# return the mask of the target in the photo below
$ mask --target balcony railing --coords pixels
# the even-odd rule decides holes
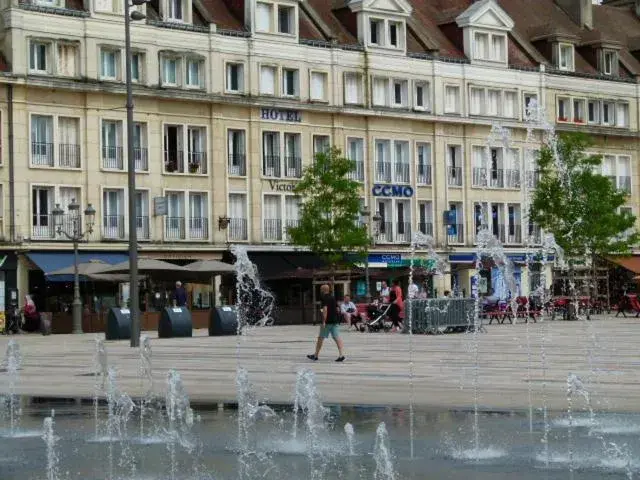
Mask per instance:
[[[448,167],[447,171],[448,183],[449,186],[462,186],[462,167]]]
[[[521,187],[521,176],[519,170],[511,169],[507,169],[505,172],[505,188],[518,189]]]
[[[52,240],[56,239],[61,240],[66,239],[66,236],[58,235],[56,229],[54,216],[51,214],[36,214],[32,216],[32,224],[31,235],[33,239],[45,240],[44,239]],[[74,221],[78,223],[75,224],[82,227],[82,215],[78,216],[66,214],[63,215],[61,229],[69,233],[73,233],[74,229]]]
[[[185,217],[165,217],[165,238],[168,240],[181,240],[185,239]]]
[[[542,231],[540,227],[536,225],[529,225],[528,230],[528,239],[525,240],[529,244],[538,245],[542,244]]]
[[[124,168],[123,161],[123,151],[122,147],[118,146],[103,146],[102,148],[103,168],[108,169],[122,170]]]
[[[396,163],[394,170],[394,181],[400,183],[410,183],[410,165],[407,163]]]
[[[242,241],[248,240],[248,232],[247,225],[248,223],[246,218],[231,218],[229,223],[228,232],[229,240]]]
[[[362,161],[352,161],[353,165],[353,169],[349,174],[349,178],[354,181],[364,182],[364,162]]]
[[[411,223],[402,222],[400,223],[396,223],[396,228],[395,230],[396,234],[394,239],[396,243],[411,243],[412,239],[412,227]]]
[[[136,231],[138,240],[150,240],[150,224],[148,216],[137,216],[136,219]]]
[[[460,244],[464,243],[464,224],[456,224],[454,225],[449,225],[445,228],[447,228],[447,235],[448,243]]]
[[[506,237],[505,233],[506,233],[504,224],[495,224],[490,227],[490,231],[493,233],[494,237],[500,241],[501,243],[505,243]]]
[[[522,244],[522,231],[520,225],[508,225],[506,233],[506,243],[511,244]]]
[[[433,236],[433,223],[429,223],[421,222],[418,224],[418,228],[421,233],[425,235]]]
[[[504,188],[505,183],[504,182],[504,169],[489,169],[488,174],[489,187],[494,188]]]
[[[281,177],[281,163],[280,156],[266,155],[263,158],[263,175],[269,177]]]
[[[229,176],[246,176],[246,156],[243,154],[229,154]]]
[[[487,176],[487,169],[479,167],[474,167],[472,173],[472,187],[485,187],[488,185]]]
[[[188,169],[189,173],[194,174],[207,174],[207,157],[206,152],[189,151],[187,152],[188,162]]]
[[[173,150],[164,150],[164,171],[167,173],[184,173],[184,152],[181,150]]]
[[[47,166],[54,167],[53,143],[32,142],[32,165],[37,166]]]
[[[527,171],[526,174],[526,180],[527,188],[531,189],[535,189],[537,186],[539,182],[540,178],[540,172],[538,171]]]
[[[134,147],[133,154],[134,154],[135,170],[138,171],[148,171],[148,152],[147,148]]]
[[[66,168],[80,168],[81,164],[80,151],[80,146],[75,144],[58,144],[59,155],[58,162],[59,167]]]
[[[208,239],[208,219],[201,217],[189,217],[189,238],[193,240],[204,240]]]
[[[286,219],[285,222],[285,230],[284,235],[285,241],[290,241],[290,238],[289,229],[292,228],[298,227],[300,225],[300,221],[296,219]]]
[[[376,169],[375,182],[384,182],[388,183],[391,182],[391,162],[376,162]]]
[[[432,172],[430,164],[418,164],[417,169],[417,184],[422,185],[432,185]]]
[[[265,219],[263,227],[263,237],[265,241],[282,241],[282,219]]]
[[[124,239],[125,235],[125,223],[123,215],[103,215],[102,230],[103,228],[103,238],[111,240],[116,239]]]
[[[379,225],[379,231],[377,237],[377,243],[392,243],[394,238],[393,231],[393,222],[381,222]]]
[[[619,177],[618,178],[618,189],[627,193],[631,193],[631,177],[629,176],[621,176]]]
[[[302,162],[301,157],[293,156],[285,156],[285,177],[290,178],[302,178]]]

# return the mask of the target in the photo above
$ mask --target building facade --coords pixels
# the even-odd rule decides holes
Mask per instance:
[[[392,263],[403,262],[415,231],[434,236],[437,251],[449,259],[452,272],[439,280],[440,291],[456,286],[469,293],[476,231],[487,225],[519,265],[543,235],[527,218],[527,198],[536,181],[535,152],[541,140],[540,124],[526,121],[532,105],[540,105],[547,123],[560,131],[586,131],[594,137],[594,153],[604,154],[603,172],[629,194],[628,207],[638,214],[638,115],[640,62],[640,2],[608,2],[598,7],[585,0],[537,0],[535,9],[525,0],[154,0],[140,7],[147,20],[132,23],[136,192],[127,192],[127,138],[125,102],[124,6],[112,0],[2,0],[1,146],[0,176],[3,250],[18,257],[13,276],[21,293],[29,290],[29,271],[48,268],[31,261],[29,251],[68,255],[71,246],[54,229],[52,211],[57,203],[64,209],[74,200],[97,209],[94,232],[82,246],[83,252],[127,252],[128,200],[134,196],[140,255],[179,260],[222,257],[232,243],[246,243],[251,251],[291,252],[286,230],[299,219],[300,200],[291,191],[316,152],[335,144],[357,165],[352,177],[360,183],[363,206],[382,217],[378,227],[371,225],[375,256]],[[523,294],[529,290],[529,270],[519,266]]]

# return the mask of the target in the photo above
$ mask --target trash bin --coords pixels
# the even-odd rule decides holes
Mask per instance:
[[[158,326],[158,334],[159,338],[190,337],[192,336],[192,319],[191,312],[185,307],[167,307],[162,310]]]
[[[119,340],[130,339],[131,335],[131,317],[130,310],[117,307],[113,307],[108,310],[105,335],[106,340]]]
[[[237,315],[237,311],[236,307],[224,306],[222,307],[212,308],[209,325],[209,336],[236,335],[238,327]]]

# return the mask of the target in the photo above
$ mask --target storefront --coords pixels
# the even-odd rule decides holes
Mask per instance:
[[[11,300],[11,291],[16,292],[16,300],[18,300],[20,296],[17,290],[17,268],[18,264],[17,255],[12,251],[10,252],[6,251],[4,252],[0,252],[0,325],[4,326],[7,313]]]

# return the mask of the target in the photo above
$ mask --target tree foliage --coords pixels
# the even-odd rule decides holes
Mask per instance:
[[[618,189],[611,180],[599,173],[602,157],[597,155],[589,155],[584,152],[590,145],[589,138],[582,134],[566,134],[559,137],[556,145],[546,145],[541,149],[538,161],[540,179],[533,195],[530,215],[532,220],[547,232],[553,233],[559,246],[563,248],[568,259],[580,257],[621,253],[627,253],[639,238],[635,227],[635,216],[626,210],[619,210],[624,205],[628,194]]]
[[[307,247],[313,252],[325,258],[329,264],[334,265],[342,260],[346,254],[364,252],[368,246],[370,241],[366,227],[359,225],[360,203],[359,184],[348,177],[355,167],[354,162],[344,157],[339,149],[335,148],[316,154],[314,163],[306,168],[302,180],[293,191],[302,197],[300,220],[298,226],[289,229],[289,234],[293,244]]]

